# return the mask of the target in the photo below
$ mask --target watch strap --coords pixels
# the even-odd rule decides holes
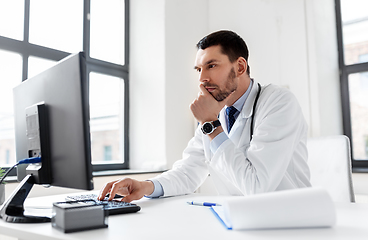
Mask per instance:
[[[213,126],[216,128],[220,126],[221,124],[219,120],[216,120],[212,122]]]

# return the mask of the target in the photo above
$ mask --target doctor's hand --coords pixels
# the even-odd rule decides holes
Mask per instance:
[[[190,108],[194,116],[201,125],[205,122],[217,120],[219,113],[226,103],[226,101],[217,101],[207,90],[202,84],[199,85],[200,91],[197,98],[191,103]]]
[[[128,178],[124,178],[119,180],[113,181],[106,183],[104,187],[102,188],[98,197],[98,200],[103,200],[108,192],[109,194],[109,201],[113,200],[116,193],[120,195],[125,196],[123,200],[125,202],[130,202],[134,200],[140,200],[143,196],[152,194],[154,190],[154,184],[150,181],[140,181]]]

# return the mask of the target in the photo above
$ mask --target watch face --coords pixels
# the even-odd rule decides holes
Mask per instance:
[[[211,123],[208,122],[206,123],[202,126],[202,128],[205,133],[210,133],[211,132],[213,127],[212,127]]]

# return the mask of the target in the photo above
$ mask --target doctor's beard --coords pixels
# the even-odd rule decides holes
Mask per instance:
[[[233,92],[237,89],[237,84],[235,81],[236,73],[235,75],[234,66],[230,71],[228,75],[226,85],[224,90],[223,88],[223,90],[218,87],[218,85],[212,84],[202,84],[206,87],[212,87],[212,86],[216,87],[219,92],[217,94],[211,93],[210,94],[219,102],[223,101],[225,99]]]

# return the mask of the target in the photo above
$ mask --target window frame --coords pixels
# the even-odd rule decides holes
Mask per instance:
[[[340,78],[341,100],[342,109],[343,125],[343,132],[350,140],[350,146],[353,150],[352,135],[352,131],[350,109],[349,82],[349,75],[355,73],[368,72],[368,62],[364,63],[351,64],[347,65],[345,63],[344,53],[343,36],[342,22],[341,5],[341,0],[335,0],[336,24],[337,32],[338,52],[339,72]],[[351,151],[352,167],[354,172],[368,172],[368,160],[359,160],[353,158],[353,151]]]
[[[117,64],[92,58],[90,56],[90,20],[89,22],[91,0],[83,0],[83,52],[85,53],[87,65],[87,80],[89,83],[89,73],[94,72],[120,78],[124,81],[124,148],[124,155],[123,157],[124,163],[104,164],[93,164],[93,172],[95,173],[101,171],[116,170],[129,169],[129,29],[129,9],[130,4],[129,0],[124,0],[125,22],[124,20],[125,40],[125,56],[124,65]],[[55,61],[58,61],[70,55],[71,53],[29,43],[29,28],[30,6],[30,0],[24,0],[24,20],[23,39],[22,41],[1,36],[0,37],[0,49],[20,54],[23,60],[22,71],[22,77],[21,81],[25,81],[28,77],[28,60],[29,56],[42,58]],[[16,171],[13,170],[9,175],[14,176],[16,175]],[[3,168],[6,170],[9,168]]]

